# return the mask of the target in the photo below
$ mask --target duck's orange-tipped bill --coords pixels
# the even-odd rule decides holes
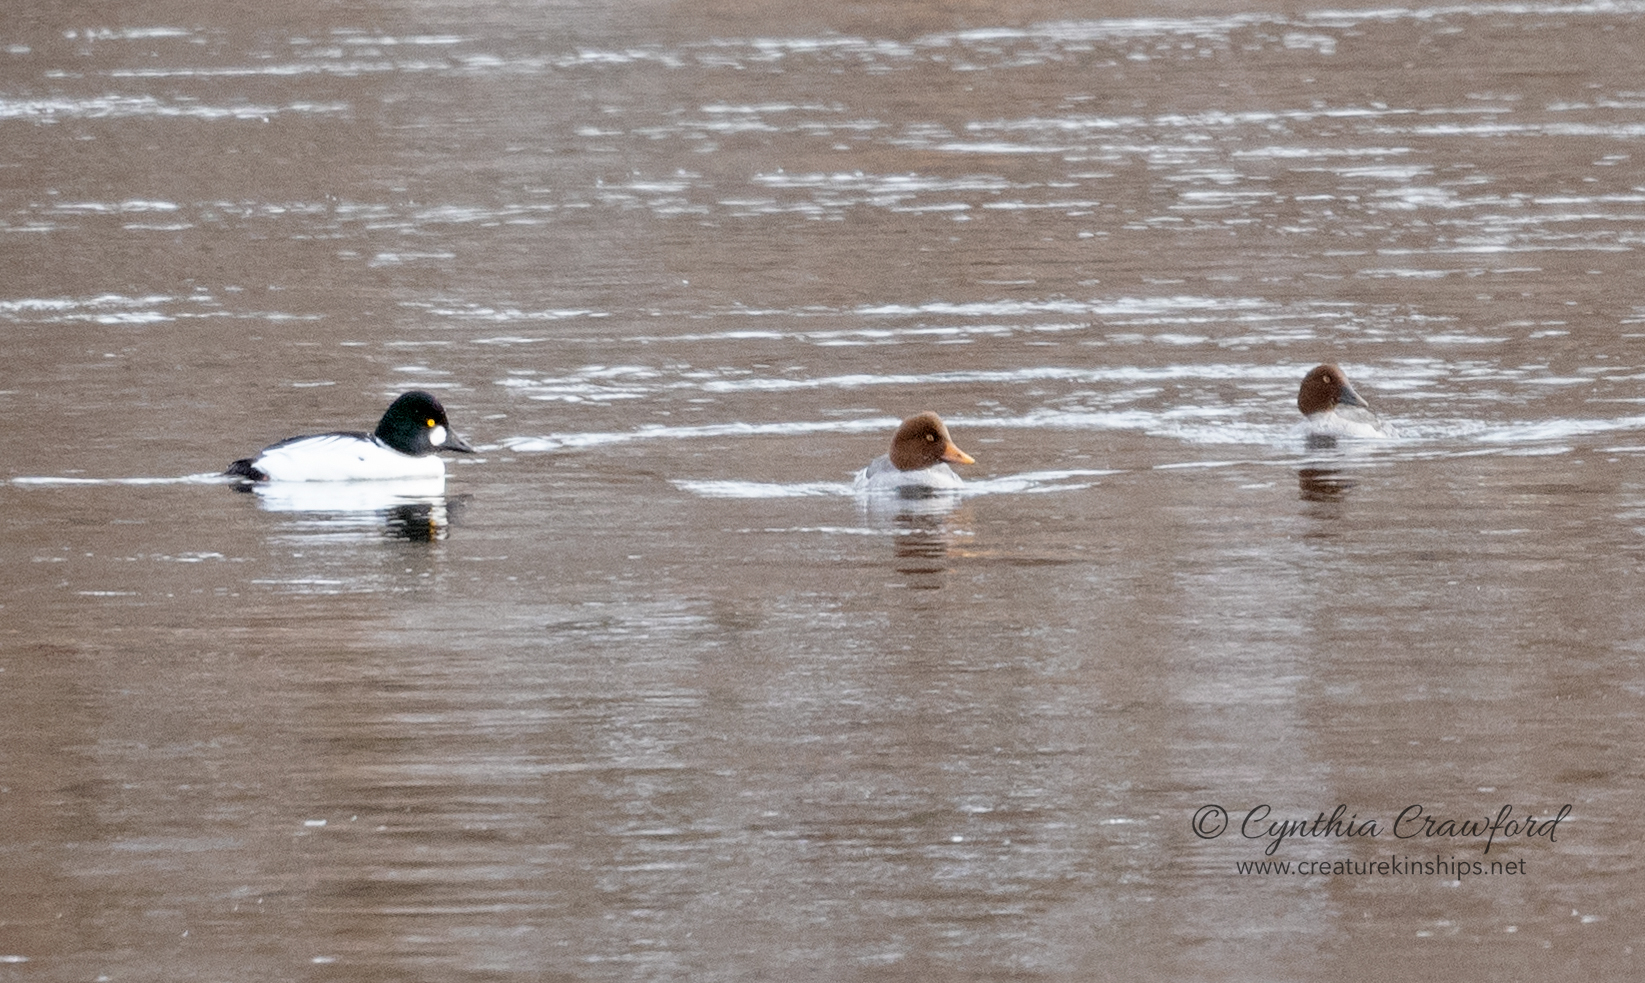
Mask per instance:
[[[941,456],[944,461],[962,464],[975,464],[974,459],[956,446],[950,442],[945,447]]]

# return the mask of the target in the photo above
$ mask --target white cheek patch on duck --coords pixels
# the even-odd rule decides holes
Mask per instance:
[[[443,446],[446,441],[447,432],[445,427],[436,425],[430,431],[429,436],[431,444],[435,446]]]

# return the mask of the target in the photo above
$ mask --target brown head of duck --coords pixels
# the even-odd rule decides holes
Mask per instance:
[[[1356,392],[1341,369],[1335,364],[1322,364],[1311,370],[1302,381],[1297,402],[1299,410],[1306,416],[1329,412],[1340,406],[1352,406],[1367,410],[1369,406]]]
[[[974,459],[955,445],[943,421],[934,412],[923,412],[904,420],[893,438],[889,455],[891,463],[899,470],[906,471],[928,468],[940,463],[973,464]]]

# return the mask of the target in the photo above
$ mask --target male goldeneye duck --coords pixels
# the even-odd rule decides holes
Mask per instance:
[[[964,484],[947,463],[973,464],[975,460],[954,444],[943,421],[934,412],[924,412],[904,420],[892,440],[890,452],[877,458],[855,476],[853,488],[855,492],[885,491],[910,496],[928,495],[939,491],[959,489]]]
[[[1307,374],[1301,384],[1297,404],[1306,419],[1305,427],[1311,441],[1316,438],[1327,441],[1336,437],[1391,437],[1392,433],[1354,389],[1341,369],[1332,363],[1316,366]]]
[[[441,449],[472,454],[472,447],[450,429],[445,411],[433,394],[414,390],[402,395],[391,404],[373,433],[339,432],[289,438],[264,448],[258,456],[234,461],[224,474],[259,481],[335,481],[443,478],[446,464],[434,454]]]

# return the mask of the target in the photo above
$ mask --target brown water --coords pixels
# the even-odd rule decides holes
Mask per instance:
[[[1642,961],[1645,517],[1645,3],[1388,6],[1193,2],[1092,8],[1073,3],[840,5],[423,3],[129,4],[84,10],[20,0],[0,28],[0,691],[0,980],[1635,979]],[[371,426],[395,392],[434,389],[480,454],[455,460],[443,494],[231,489],[211,474],[287,434]],[[848,484],[905,414],[931,408],[976,458],[964,498],[901,509],[852,498]],[[1296,431],[1295,387],[1308,366],[1339,361],[1401,436],[1310,450]],[[1568,816],[1536,837],[1395,837],[1394,820],[1410,805],[1443,820]],[[1345,811],[1379,835],[1242,839],[1238,821],[1264,803],[1277,821]],[[1241,862],[1389,861],[1403,868],[1239,872]],[[1193,824],[1214,803],[1236,827],[1206,840]]]

